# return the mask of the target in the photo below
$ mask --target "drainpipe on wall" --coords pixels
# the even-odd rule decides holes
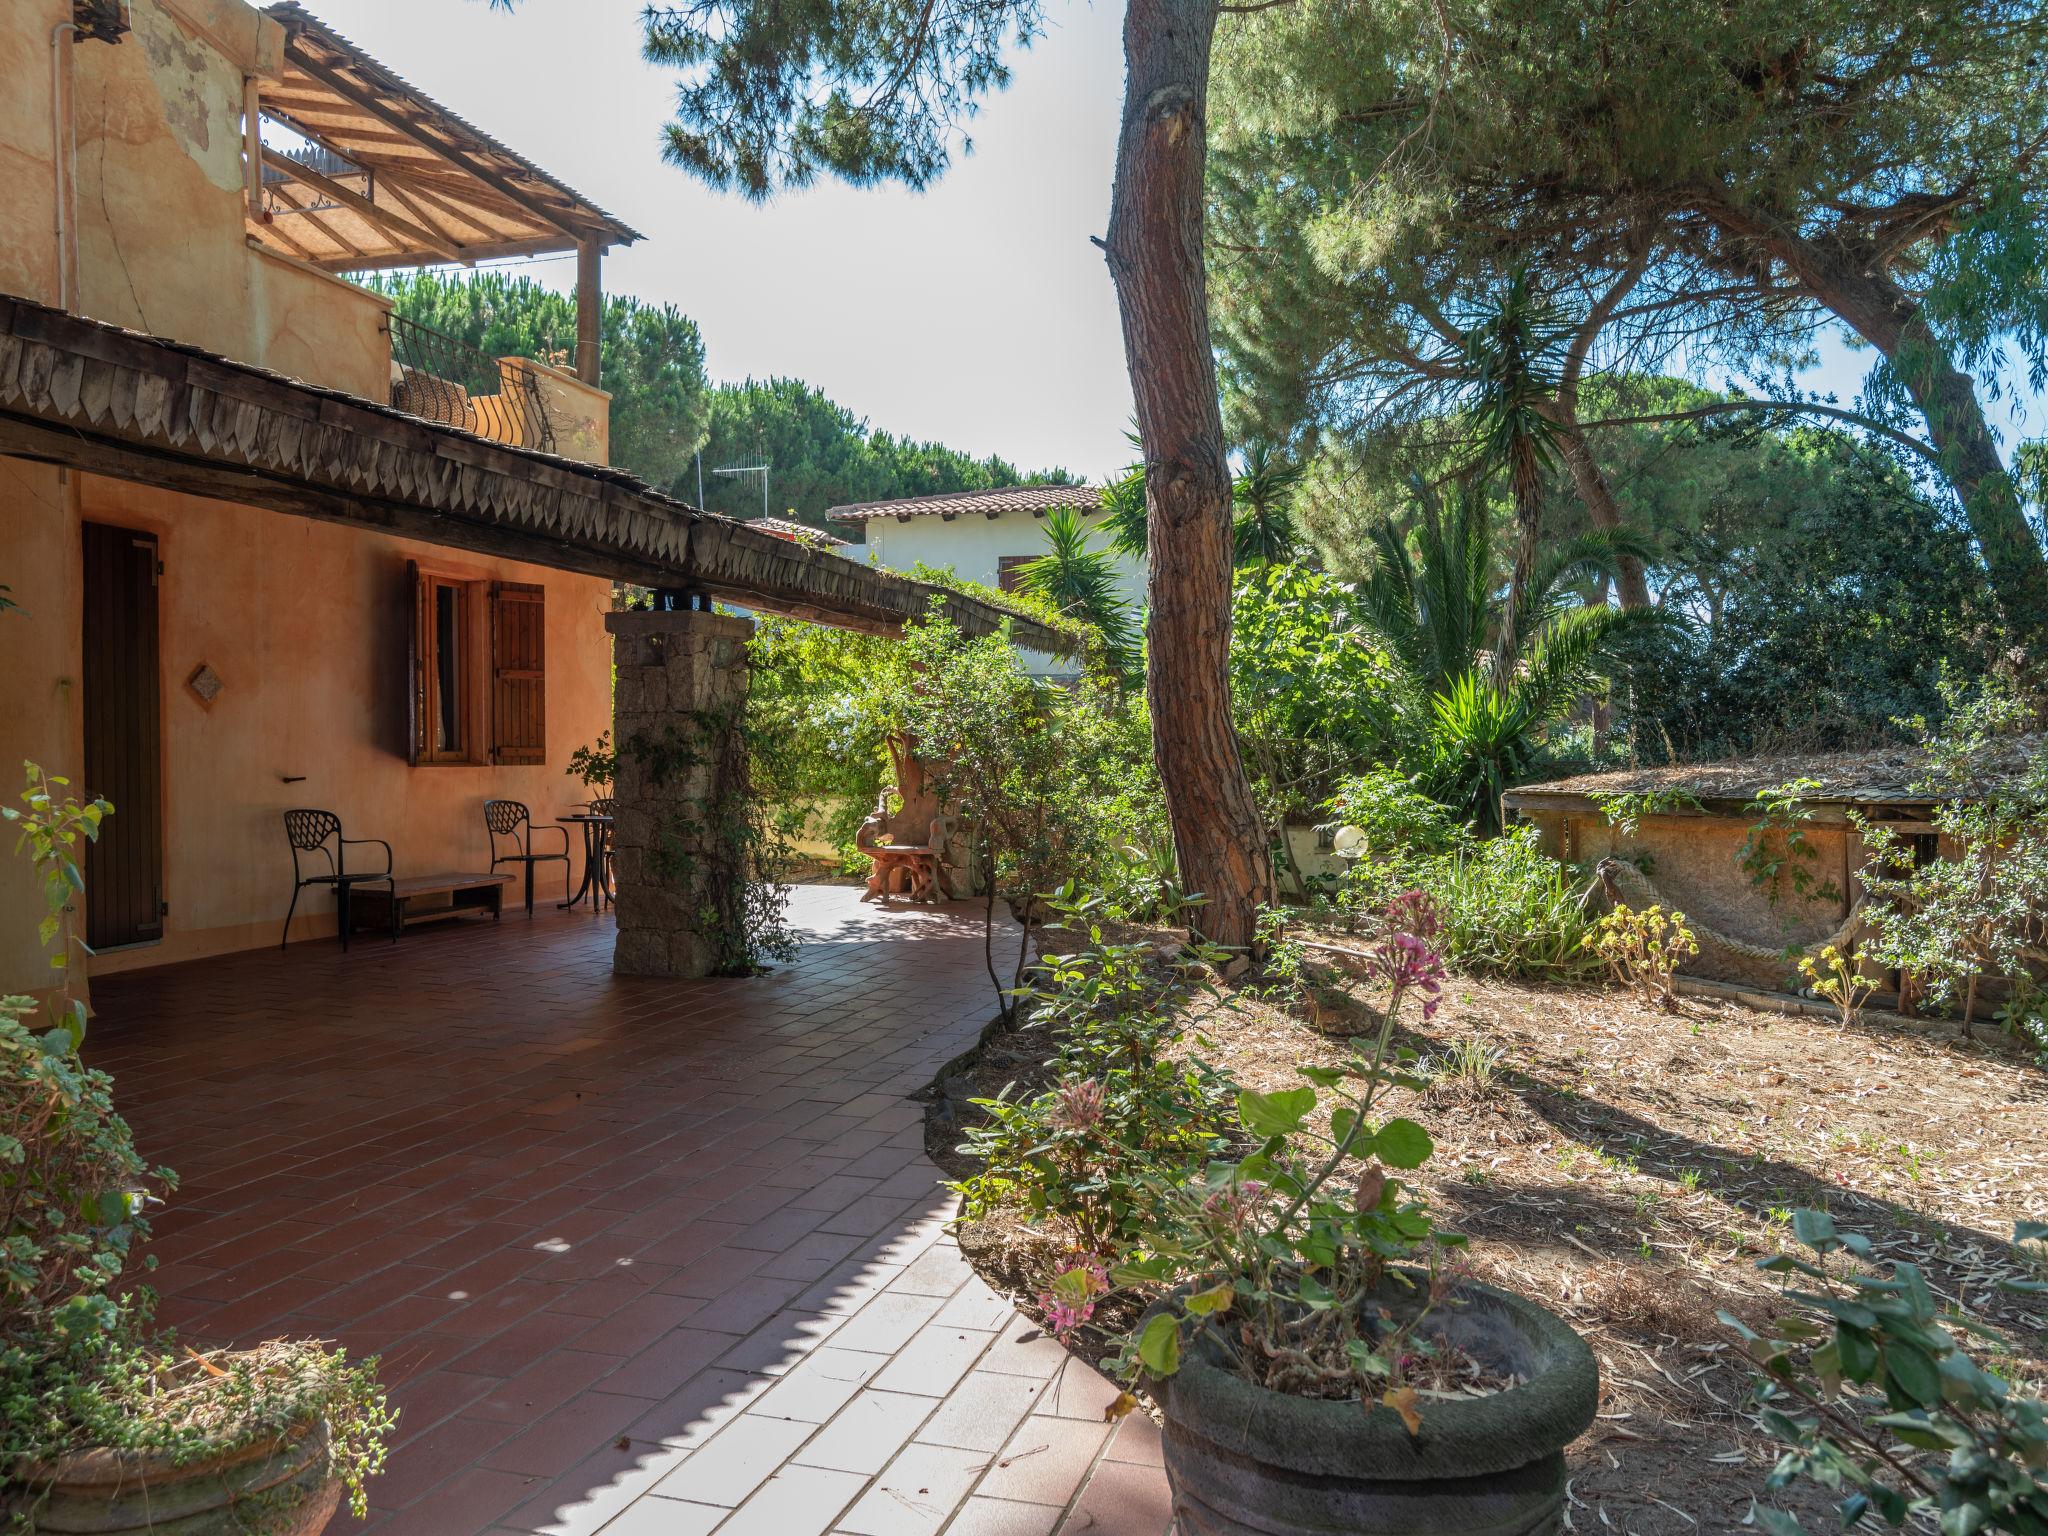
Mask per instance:
[[[74,180],[71,173],[76,150],[75,116],[71,109],[72,53],[70,42],[81,30],[75,21],[61,21],[50,32],[52,137],[55,205],[54,227],[57,263],[57,303],[68,312],[76,309],[76,221],[71,208]]]

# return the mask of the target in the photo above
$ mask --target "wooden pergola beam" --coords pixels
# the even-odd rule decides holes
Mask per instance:
[[[408,194],[400,179],[386,174],[378,174],[383,188],[424,228],[451,247],[457,247],[463,244],[453,233],[444,227],[412,196]]]
[[[294,201],[290,190],[281,184],[275,190],[277,194],[293,212],[335,245],[344,255],[337,258],[323,258],[323,264],[347,267],[369,260],[368,254],[332,226],[313,208],[300,205]],[[274,217],[266,213],[267,228],[276,229]]]
[[[408,202],[416,200],[445,218],[466,225],[485,241],[502,243],[504,238],[502,233],[481,222],[475,215],[435,190],[409,171],[382,165],[374,167],[376,174],[396,193],[404,193]],[[523,214],[523,210],[511,210],[515,217]]]
[[[403,115],[377,99],[373,93],[311,58],[293,40],[287,51],[291,63],[373,118],[452,162],[542,222],[573,238],[582,238],[585,232],[566,221],[560,211],[548,208],[475,159],[466,150],[443,139],[425,125]]]
[[[245,232],[261,244],[274,240],[284,244],[298,259],[318,266],[322,260],[311,249],[297,241],[275,220],[266,214],[259,216],[250,216],[245,221]]]
[[[455,247],[408,220],[376,204],[369,199],[272,148],[264,146],[262,150],[263,163],[331,199],[389,234],[458,264],[473,265],[473,260]]]

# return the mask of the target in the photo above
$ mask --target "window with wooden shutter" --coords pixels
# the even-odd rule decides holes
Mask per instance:
[[[409,563],[413,613],[410,640],[409,726],[411,761],[416,764],[456,764],[477,762],[475,712],[471,697],[474,686],[472,606],[477,599],[471,583],[422,571]]]
[[[546,761],[545,712],[544,587],[532,584],[497,582],[490,585],[491,707],[492,761],[501,764],[540,764]]]
[[[1023,583],[1023,569],[1039,557],[1027,555],[1005,555],[998,558],[998,586],[1001,591],[1011,593],[1021,591]]]

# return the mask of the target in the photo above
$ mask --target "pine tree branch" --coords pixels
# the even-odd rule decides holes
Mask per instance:
[[[1875,434],[1911,451],[1939,469],[1942,461],[1931,445],[1855,411],[1818,403],[1775,400],[1736,400],[1678,411],[1599,419],[1580,423],[1583,429],[1683,421],[1741,412],[1777,412],[1815,414],[1841,420]]]

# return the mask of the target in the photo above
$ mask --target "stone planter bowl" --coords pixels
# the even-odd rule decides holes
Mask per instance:
[[[167,1452],[94,1449],[77,1452],[30,1472],[23,1480],[32,1493],[21,1505],[36,1536],[116,1536],[146,1532],[156,1536],[316,1536],[330,1521],[339,1506],[343,1484],[330,1470],[328,1426],[318,1421],[282,1440],[239,1447],[228,1453],[174,1464]],[[0,1516],[10,1512],[0,1499]]]
[[[1151,1383],[1164,1414],[1164,1455],[1180,1536],[1534,1536],[1558,1530],[1564,1495],[1564,1447],[1592,1423],[1598,1400],[1598,1365],[1584,1341],[1561,1319],[1528,1299],[1470,1281],[1457,1292],[1463,1304],[1442,1313],[1440,1336],[1478,1358],[1521,1375],[1524,1383],[1492,1397],[1424,1402],[1422,1432],[1412,1438],[1391,1408],[1284,1395],[1249,1383],[1198,1345],[1187,1351],[1177,1375]]]

